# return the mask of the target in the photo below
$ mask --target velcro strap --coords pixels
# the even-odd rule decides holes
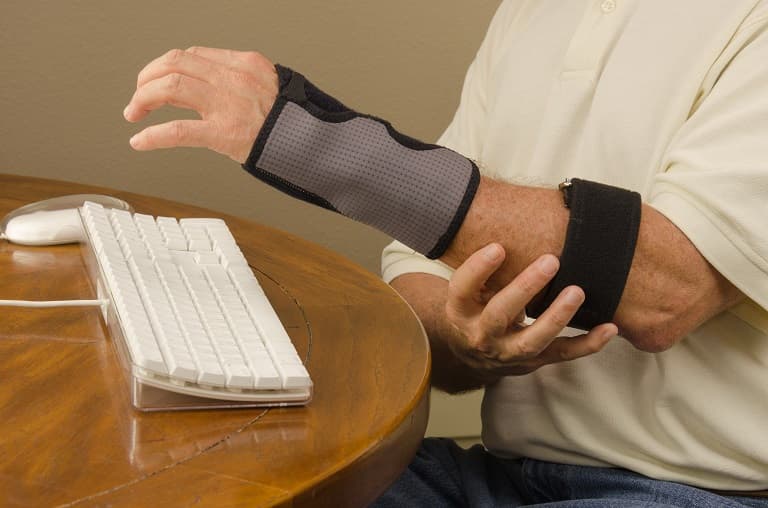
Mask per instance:
[[[560,258],[560,269],[542,296],[529,305],[525,312],[531,317],[538,317],[548,308],[560,292],[568,286],[575,285],[584,289],[586,300],[568,325],[586,330],[603,323],[611,322],[623,293],[635,250],[641,217],[641,199],[638,193],[616,187],[580,179],[573,179],[566,191],[566,204],[570,209],[570,215],[563,252]]]

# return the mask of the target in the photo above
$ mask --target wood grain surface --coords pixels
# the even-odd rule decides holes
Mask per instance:
[[[80,193],[103,193],[126,199],[138,212],[177,217],[220,217],[226,220],[307,366],[315,385],[313,401],[305,407],[277,409],[247,409],[141,413],[131,407],[126,380],[99,310],[95,308],[36,309],[0,307],[0,506],[365,506],[396,478],[413,456],[427,425],[429,353],[423,330],[407,305],[381,280],[341,256],[299,238],[252,222],[163,199],[71,183],[0,174],[0,216],[24,204],[55,196]],[[0,241],[0,299],[55,300],[93,298],[80,246],[26,247]]]

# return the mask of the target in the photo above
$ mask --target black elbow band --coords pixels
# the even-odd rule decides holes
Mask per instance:
[[[279,93],[243,167],[253,175],[285,193],[375,227],[430,258],[441,257],[460,227],[474,197],[480,178],[478,169],[472,161],[449,149],[421,142],[398,133],[387,121],[353,111],[314,86],[299,73],[278,65]]]
[[[623,292],[634,254],[639,230],[642,203],[638,193],[615,187],[584,180],[572,179],[563,189],[566,206],[571,209],[564,248],[560,260],[560,269],[542,296],[530,304],[526,310],[528,316],[537,317],[545,311],[564,288],[576,284],[584,290],[587,298],[568,325],[586,330],[602,323],[611,322]]]

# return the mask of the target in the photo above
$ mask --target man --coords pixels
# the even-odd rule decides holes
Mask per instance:
[[[446,505],[648,506],[768,506],[757,491],[768,488],[768,441],[762,429],[768,417],[768,325],[768,249],[764,229],[768,183],[768,65],[768,4],[765,0],[648,2],[638,0],[507,2],[500,7],[466,80],[459,110],[440,143],[486,167],[459,227],[436,263],[397,243],[387,248],[383,257],[384,276],[412,304],[427,328],[433,348],[435,385],[452,392],[484,387],[483,437],[486,448],[464,452],[444,441],[427,440],[412,466],[379,503]],[[166,103],[198,109],[203,119],[149,127],[130,140],[137,150],[181,145],[206,146],[228,155],[273,184],[283,177],[258,173],[252,144],[268,144],[262,124],[293,79],[277,80],[270,62],[258,54],[194,48],[170,53],[145,67],[125,116],[132,122]],[[583,223],[620,225],[620,231],[598,231],[605,244],[591,245],[574,233],[578,207],[552,186],[570,176],[639,192],[643,199],[634,234],[623,213],[613,218],[609,201],[598,217],[587,216]],[[559,337],[562,328],[604,293],[616,296],[580,325],[589,331],[574,338]],[[581,287],[602,276],[591,255],[604,253],[610,278],[586,293]],[[375,225],[386,223],[368,209],[355,212]],[[557,286],[561,274],[575,272],[578,285],[568,278]],[[550,187],[521,186],[534,178]],[[536,321],[524,321],[526,309],[535,311]],[[607,341],[618,333],[626,340]]]

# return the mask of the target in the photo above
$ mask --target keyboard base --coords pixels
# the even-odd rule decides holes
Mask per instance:
[[[287,400],[291,397],[284,391],[274,394],[265,393],[254,396],[254,400],[245,401],[239,400],[214,399],[173,392],[165,388],[159,388],[132,376],[130,385],[132,405],[138,410],[148,412],[157,411],[215,409],[304,406],[309,402],[311,395],[310,390],[296,390],[295,401]]]

